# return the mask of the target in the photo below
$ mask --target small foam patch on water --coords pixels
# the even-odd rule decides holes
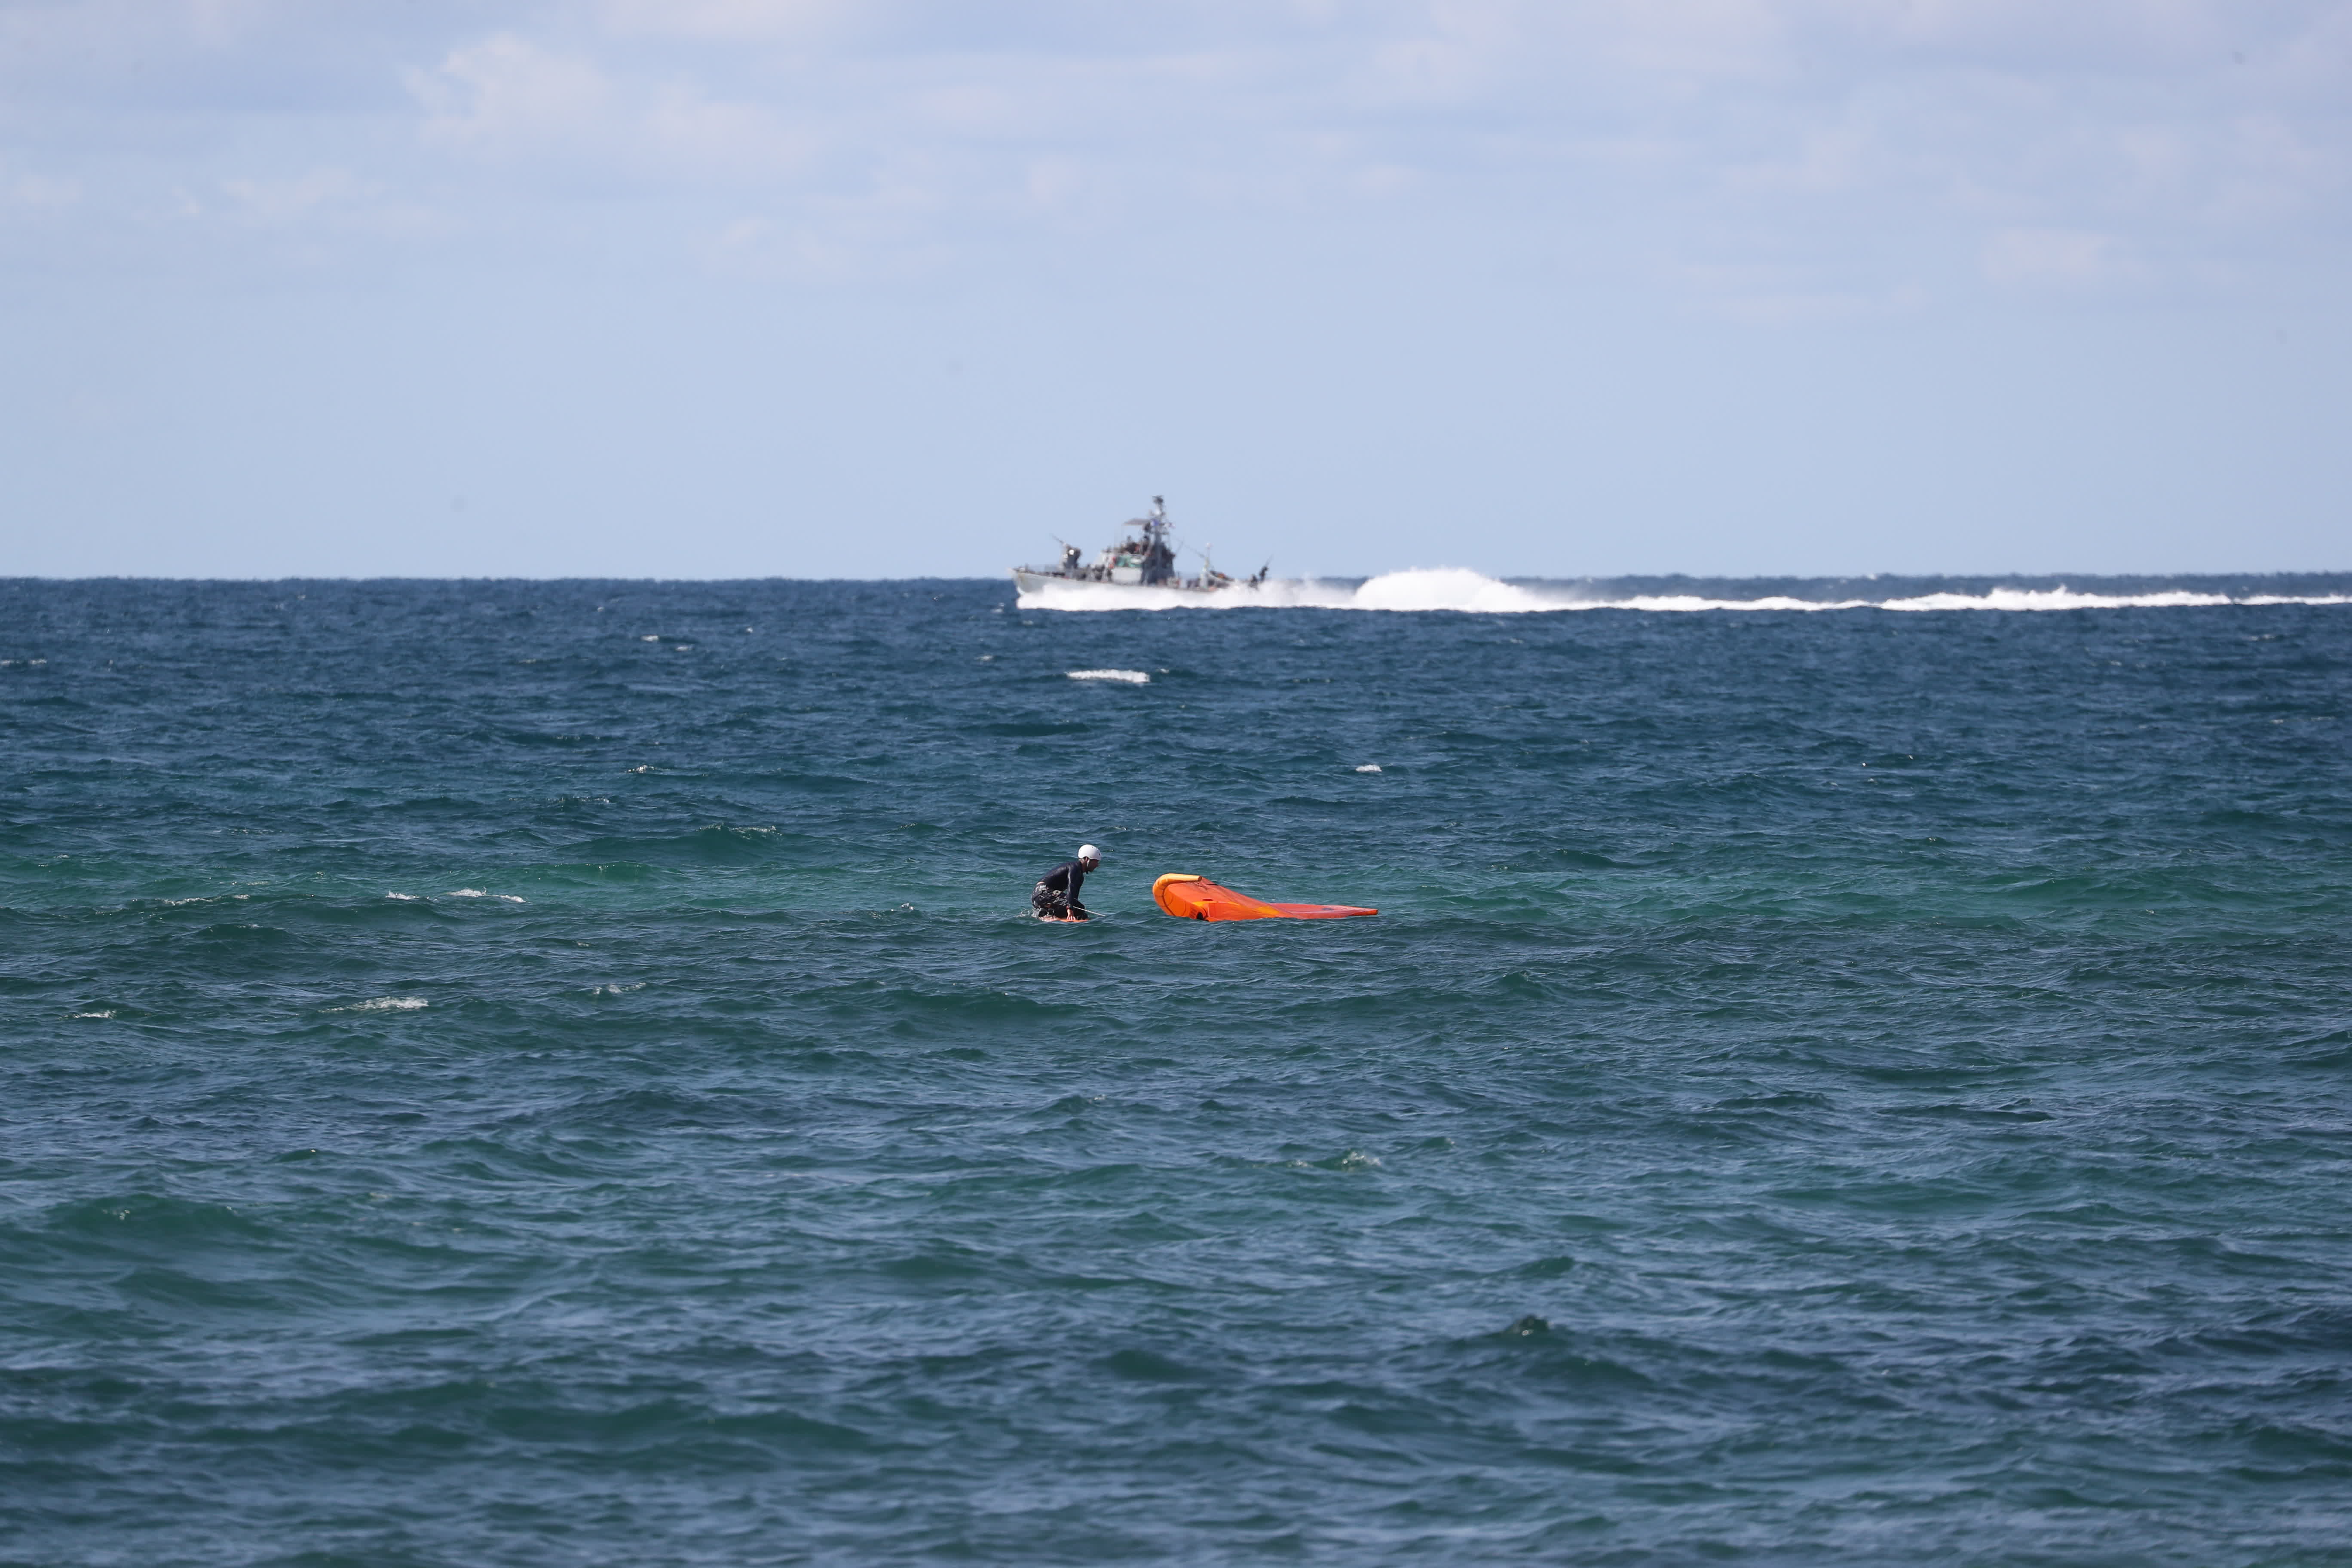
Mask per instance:
[[[1353,771],[1359,773],[1380,773],[1383,771],[1380,764],[1368,763],[1356,766]]]
[[[386,996],[328,1010],[331,1012],[385,1012],[420,1010],[430,1005],[426,999],[416,997]]]
[[[450,892],[447,896],[457,898],[487,899],[520,904],[528,901],[521,896],[497,894],[480,889],[464,888]]]
[[[1067,678],[1075,680],[1112,682],[1139,685],[1150,683],[1150,676],[1147,671],[1136,670],[1102,668],[1067,671]]]

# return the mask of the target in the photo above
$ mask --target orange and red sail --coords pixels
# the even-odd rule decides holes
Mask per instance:
[[[1331,919],[1377,914],[1376,909],[1345,905],[1267,902],[1235,892],[1193,874],[1167,874],[1157,879],[1151,890],[1155,900],[1165,912],[1175,918],[1214,921],[1265,919]]]

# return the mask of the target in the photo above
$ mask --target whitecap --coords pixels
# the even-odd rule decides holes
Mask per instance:
[[[66,1015],[70,1019],[105,1020],[114,1018],[119,1015],[115,1009],[78,1012]]]
[[[520,904],[525,902],[525,899],[520,896],[491,893],[484,889],[467,888],[451,891],[447,896],[460,898],[491,899],[495,900],[511,902]]]
[[[425,901],[423,895],[414,895],[398,892],[387,892],[384,896],[387,900],[400,901]]]
[[[387,996],[369,1000],[345,1006],[328,1009],[331,1012],[373,1012],[418,1010],[426,1008],[429,1005],[426,999],[415,997]]]
[[[1150,677],[1148,672],[1139,670],[1101,668],[1067,671],[1067,678],[1076,680],[1114,682],[1139,685],[1150,683]]]
[[[1380,773],[1383,771],[1380,764],[1368,763],[1356,766],[1353,771],[1359,773]]]

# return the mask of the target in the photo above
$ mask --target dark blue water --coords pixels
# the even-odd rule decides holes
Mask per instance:
[[[999,584],[15,584],[0,598],[0,1562],[19,1565],[1326,1563],[2339,1564],[2352,1546],[2352,605],[1420,615],[1306,609],[1074,615],[1022,611]],[[1199,926],[1153,910],[1158,872],[1199,871],[1263,897],[1378,904],[1377,920]],[[1107,847],[1086,928],[1027,920],[1029,881],[1087,838]]]

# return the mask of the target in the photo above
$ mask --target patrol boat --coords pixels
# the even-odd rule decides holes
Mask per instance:
[[[1057,567],[1013,567],[1012,574],[1021,594],[1038,594],[1056,584],[1144,588],[1202,595],[1256,589],[1264,584],[1271,563],[1251,577],[1237,579],[1217,570],[1205,560],[1198,575],[1183,577],[1177,569],[1175,550],[1167,538],[1170,526],[1162,498],[1154,495],[1149,515],[1125,524],[1126,538],[1102,551],[1089,563],[1078,546],[1065,544]]]

